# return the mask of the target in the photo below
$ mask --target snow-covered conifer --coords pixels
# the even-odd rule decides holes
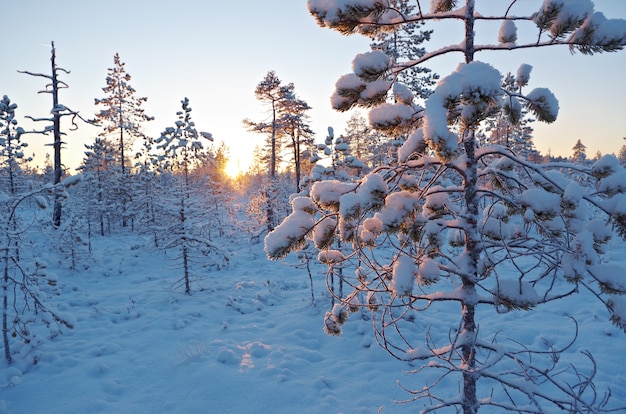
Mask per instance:
[[[332,268],[354,262],[358,271],[353,278],[344,273],[345,281],[354,290],[337,298],[344,309],[363,305],[373,310],[375,333],[380,344],[397,359],[425,362],[419,371],[435,368],[443,372],[437,380],[411,390],[412,400],[424,403],[423,413],[446,409],[475,414],[482,405],[498,410],[544,412],[552,410],[591,411],[611,410],[605,399],[598,399],[593,383],[594,372],[559,364],[561,351],[553,348],[553,358],[541,360],[546,350],[515,342],[503,344],[496,332],[509,330],[503,326],[478,329],[478,309],[499,313],[534,309],[538,312],[545,303],[569,298],[585,290],[605,304],[612,322],[624,327],[624,286],[614,268],[605,266],[602,254],[613,233],[601,230],[598,220],[614,226],[623,236],[626,226],[623,178],[626,173],[615,157],[605,156],[589,167],[561,163],[537,165],[501,145],[479,146],[478,131],[486,120],[502,112],[512,123],[519,122],[524,108],[541,122],[554,122],[559,112],[558,99],[543,86],[526,92],[531,66],[520,66],[514,88],[503,88],[503,77],[497,68],[474,59],[480,52],[563,45],[588,54],[621,50],[626,44],[626,22],[606,19],[593,12],[593,2],[546,0],[536,14],[514,17],[515,0],[502,5],[502,15],[483,14],[480,1],[430,1],[430,11],[420,0],[414,13],[400,16],[389,0],[308,0],[308,8],[319,24],[345,34],[390,32],[414,21],[458,20],[465,25],[461,41],[399,65],[372,54],[356,57],[353,72],[339,79],[330,103],[341,112],[355,106],[370,107],[370,125],[392,134],[406,134],[410,137],[399,152],[400,165],[380,167],[350,185],[331,182],[314,186],[309,195],[318,211],[306,213],[308,225],[291,241],[279,236],[287,230],[281,225],[267,236],[283,255],[303,245],[303,237],[321,238],[319,260]],[[442,55],[460,53],[464,61],[439,83],[422,108],[401,88],[394,88],[385,77]],[[426,335],[428,352],[423,350],[424,331],[417,332],[412,313],[435,309],[452,310],[451,305],[459,306],[459,321],[451,326],[433,325]],[[495,20],[501,22],[500,44],[476,44],[475,26]],[[354,231],[339,231],[335,236],[343,251],[326,242],[327,231],[312,231],[317,225],[326,229],[346,221]],[[335,308],[325,316],[325,330],[339,335],[344,313]],[[560,173],[570,168],[596,181],[588,188]],[[536,27],[539,36],[523,40],[511,21]],[[454,377],[459,381],[460,394],[437,387]],[[355,295],[367,292],[367,300],[353,301]],[[381,82],[388,82],[386,97]],[[267,250],[269,258],[276,257],[271,249]]]
[[[21,173],[21,166],[22,162],[31,160],[24,155],[25,148],[29,145],[21,139],[24,132],[23,128],[17,126],[18,122],[15,116],[16,105],[5,95],[0,101],[0,172],[2,172],[2,179],[0,188],[10,195],[15,195],[19,189],[18,180]]]
[[[171,218],[170,224],[165,227],[165,250],[174,252],[175,258],[182,268],[183,275],[180,280],[186,294],[191,295],[191,283],[198,272],[193,269],[200,266],[206,269],[219,269],[227,265],[231,256],[224,247],[210,238],[204,230],[212,224],[205,210],[199,203],[201,180],[209,177],[199,177],[193,173],[207,160],[206,142],[214,140],[210,133],[198,131],[191,115],[192,110],[187,97],[181,101],[181,110],[177,112],[177,120],[172,127],[167,127],[156,141],[158,147],[164,151],[164,156],[160,166],[165,180],[169,180],[170,184],[168,200],[163,200]]]
[[[302,157],[304,152],[310,152],[312,145],[313,132],[308,124],[308,118],[307,111],[311,109],[305,101],[297,97],[293,83],[284,85],[274,71],[269,71],[264,78],[257,86],[255,93],[257,99],[268,107],[269,114],[268,119],[257,122],[245,118],[243,122],[249,131],[266,135],[266,144],[262,154],[262,161],[266,164],[268,173],[268,181],[265,185],[264,192],[257,197],[265,202],[265,219],[267,230],[271,231],[282,217],[276,217],[280,209],[278,205],[276,196],[282,192],[281,184],[278,176],[279,168],[282,161],[282,149],[287,147],[293,155],[296,188],[299,192],[302,166]]]
[[[130,155],[128,152],[136,138],[145,138],[142,128],[144,122],[152,121],[154,118],[146,114],[142,106],[147,101],[147,97],[137,97],[135,89],[130,85],[131,75],[126,72],[125,63],[121,61],[120,57],[117,52],[114,56],[114,67],[107,70],[106,85],[102,89],[106,96],[95,100],[95,105],[103,107],[96,115],[96,119],[101,125],[103,129],[100,136],[117,142],[117,160],[121,168],[122,174],[126,175],[129,168],[127,159]]]

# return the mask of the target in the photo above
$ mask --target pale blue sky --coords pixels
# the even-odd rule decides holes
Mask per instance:
[[[338,114],[329,107],[329,98],[338,77],[349,72],[353,56],[368,50],[369,39],[358,36],[345,37],[327,29],[319,28],[306,11],[306,0],[250,0],[232,1],[194,0],[165,1],[159,0],[109,0],[105,2],[89,2],[82,0],[19,0],[3,4],[3,58],[0,67],[0,94],[9,96],[17,105],[21,126],[28,127],[23,115],[46,116],[51,106],[50,95],[36,93],[44,87],[43,79],[18,74],[17,70],[49,73],[50,41],[55,40],[58,65],[73,72],[62,77],[71,87],[62,91],[61,102],[87,117],[95,114],[94,98],[101,98],[108,67],[112,67],[114,54],[119,52],[138,95],[149,97],[145,112],[156,117],[145,130],[155,136],[174,123],[181,98],[189,97],[198,129],[213,133],[216,139],[225,141],[231,149],[232,157],[246,164],[255,145],[262,142],[262,137],[247,133],[240,122],[245,117],[260,121],[264,116],[263,109],[254,98],[254,88],[269,70],[274,70],[284,83],[294,82],[297,94],[314,108],[310,113],[312,127],[322,141],[330,124],[340,134],[350,114]],[[568,155],[578,138],[587,146],[590,157],[599,150],[605,153],[618,151],[626,135],[625,96],[626,51],[599,56],[571,55],[566,47],[483,55],[476,58],[494,64],[501,72],[515,71],[522,62],[534,66],[530,86],[549,87],[559,99],[561,110],[557,123],[546,126],[535,124],[535,143],[540,151]],[[83,156],[83,144],[92,142],[98,130],[87,125],[68,136],[64,162],[75,167]],[[453,26],[435,24],[427,27],[435,29],[434,40],[426,48],[434,48],[446,43],[460,43],[462,33]],[[595,0],[596,9],[609,17],[626,19],[626,0]],[[443,76],[453,70],[462,57],[454,55],[427,65]],[[499,0],[478,0],[477,9],[483,13],[496,12],[507,2]],[[517,14],[540,8],[542,0],[518,0]],[[486,42],[495,43],[498,31],[477,27],[477,34]],[[30,144],[37,153],[36,164],[43,165],[42,147]],[[48,142],[49,138],[29,136],[28,141]]]

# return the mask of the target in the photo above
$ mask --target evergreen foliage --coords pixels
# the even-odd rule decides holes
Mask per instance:
[[[291,152],[295,176],[295,187],[299,192],[303,166],[304,154],[312,152],[314,134],[309,125],[307,112],[312,108],[305,101],[297,97],[293,82],[284,86],[274,71],[269,71],[264,78],[257,86],[255,93],[257,99],[268,107],[269,116],[267,120],[257,122],[246,119],[242,121],[249,131],[263,134],[267,136],[265,148],[258,153],[268,172],[269,184],[263,187],[267,190],[260,196],[266,203],[265,220],[267,230],[271,231],[283,216],[277,217],[278,204],[283,203],[285,199],[278,200],[274,197],[278,192],[278,168],[283,160],[282,151],[284,147]]]
[[[152,121],[154,118],[146,114],[142,106],[147,101],[147,97],[137,97],[135,89],[130,85],[131,75],[126,72],[125,63],[121,61],[120,57],[117,52],[114,56],[114,67],[108,69],[108,74],[106,78],[106,86],[101,89],[107,96],[95,100],[95,105],[104,107],[94,116],[104,130],[98,136],[112,140],[117,140],[116,159],[120,166],[122,174],[127,174],[128,151],[136,138],[146,139],[142,126],[145,122]]]
[[[580,139],[578,139],[574,147],[572,148],[573,152],[572,157],[572,161],[576,163],[581,163],[585,161],[587,159],[586,150],[587,147],[583,144],[582,143]]]
[[[24,150],[29,145],[20,138],[24,132],[23,128],[17,126],[18,122],[16,118],[15,112],[17,105],[11,102],[9,98],[5,95],[0,102],[0,172],[2,176],[2,188],[11,196],[15,195],[18,191],[19,187],[19,179],[22,174],[21,164],[31,160],[24,155]]]
[[[394,62],[398,65],[420,58],[426,53],[426,49],[422,47],[422,43],[429,41],[433,30],[420,30],[422,24],[418,21],[414,21],[392,31],[381,31],[372,35],[372,42],[371,46],[373,50],[380,50],[392,58]],[[440,77],[433,73],[431,69],[420,66],[412,66],[397,73],[398,81],[409,88],[416,97],[425,100],[431,94],[433,86]],[[415,12],[417,6],[406,0],[392,0],[389,5],[403,15],[408,16]]]
[[[157,147],[163,149],[164,155],[160,165],[164,172],[169,173],[165,176],[172,188],[171,197],[167,202],[167,213],[170,219],[165,232],[166,241],[163,249],[175,251],[175,258],[181,266],[183,275],[181,279],[186,294],[190,295],[194,272],[193,268],[198,262],[197,258],[199,254],[212,260],[203,267],[219,269],[228,264],[230,254],[217,243],[212,240],[205,230],[211,225],[197,195],[208,177],[199,177],[193,174],[203,163],[208,162],[205,142],[214,140],[210,133],[198,131],[191,116],[192,109],[186,97],[181,102],[181,111],[176,112],[178,119],[173,127],[168,127],[156,141]]]
[[[626,227],[620,202],[624,188],[619,182],[626,172],[612,156],[605,156],[589,167],[567,164],[534,164],[502,145],[479,146],[478,131],[488,118],[502,116],[513,126],[520,122],[523,107],[541,122],[555,122],[559,104],[549,89],[537,88],[523,94],[521,88],[528,84],[530,71],[524,66],[513,83],[518,87],[508,89],[499,70],[474,58],[481,51],[564,45],[584,53],[616,51],[626,46],[626,24],[600,19],[589,0],[573,6],[566,2],[547,0],[537,14],[514,19],[536,25],[540,36],[529,44],[519,43],[508,12],[515,3],[511,1],[504,15],[483,17],[476,9],[477,1],[433,1],[427,14],[418,1],[417,10],[408,16],[392,6],[392,2],[378,0],[335,2],[308,0],[308,8],[319,24],[345,34],[393,32],[414,21],[457,20],[464,24],[464,40],[401,65],[375,51],[357,56],[353,61],[353,72],[338,79],[332,105],[341,112],[356,106],[370,108],[369,124],[389,134],[409,136],[398,152],[399,164],[379,167],[357,182],[322,181],[315,183],[305,197],[293,199],[293,212],[264,240],[268,258],[276,259],[303,247],[310,238],[319,251],[318,260],[329,265],[329,276],[337,266],[354,268],[354,277],[344,277],[351,290],[344,295],[334,294],[339,302],[325,318],[325,329],[334,336],[354,306],[371,309],[377,340],[394,358],[424,363],[417,371],[436,369],[442,373],[436,382],[411,390],[412,400],[424,402],[423,413],[447,408],[469,414],[475,414],[484,405],[500,410],[542,412],[554,409],[591,412],[609,411],[606,398],[599,398],[593,384],[594,372],[584,373],[574,367],[560,367],[559,350],[553,347],[548,359],[545,351],[512,341],[507,344],[478,330],[478,308],[500,313],[534,309],[552,301],[563,300],[586,288],[605,304],[613,322],[623,327],[624,289],[613,266],[604,266],[601,259],[612,233],[606,226],[610,222],[622,236]],[[443,78],[421,108],[396,75],[390,81],[387,77],[447,53],[462,53],[464,61],[455,72]],[[426,347],[418,345],[424,340],[424,332],[415,332],[415,313],[440,308],[449,310],[449,304],[456,304],[460,312],[457,326],[432,326],[426,336]],[[502,20],[501,45],[475,45],[475,24],[484,20]],[[560,172],[570,170],[594,180],[594,187],[585,187]],[[440,383],[454,377],[459,383],[460,395],[437,390]],[[336,249],[334,243],[342,243],[343,251]]]

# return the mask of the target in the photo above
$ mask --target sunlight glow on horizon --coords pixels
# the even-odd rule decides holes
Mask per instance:
[[[319,143],[324,140],[328,125],[341,134],[352,112],[338,113],[329,106],[336,79],[349,72],[354,55],[369,51],[369,40],[361,36],[344,36],[317,25],[306,9],[306,0],[293,0],[276,8],[248,0],[216,6],[195,0],[185,4],[187,21],[170,20],[171,12],[179,8],[164,0],[151,1],[149,10],[140,2],[83,3],[78,0],[62,0],[58,3],[24,0],[7,4],[5,30],[15,35],[5,47],[5,56],[12,57],[0,67],[1,92],[18,105],[17,115],[21,127],[32,128],[23,116],[46,117],[52,105],[49,94],[36,94],[45,87],[45,80],[18,74],[17,69],[48,73],[50,60],[49,40],[55,40],[58,66],[72,72],[61,77],[70,87],[61,92],[60,101],[90,119],[96,111],[93,98],[102,98],[108,68],[112,67],[114,54],[118,52],[132,78],[131,83],[139,96],[149,98],[144,109],[156,119],[144,127],[154,137],[175,121],[181,98],[189,97],[198,129],[211,132],[217,141],[224,141],[230,150],[230,157],[239,162],[241,170],[246,171],[255,146],[263,143],[264,136],[247,132],[240,122],[245,118],[262,119],[264,108],[255,100],[254,89],[269,70],[274,70],[283,83],[294,83],[296,93],[310,105],[311,126]],[[578,138],[588,147],[588,154],[619,152],[626,130],[621,98],[626,92],[622,71],[626,64],[626,51],[594,56],[570,55],[566,47],[548,50],[479,54],[475,58],[491,63],[503,73],[515,71],[522,62],[533,65],[532,87],[549,87],[559,99],[561,109],[558,121],[549,125],[534,124],[534,144],[543,153],[568,156]],[[62,160],[72,171],[83,160],[84,144],[91,144],[98,132],[96,128],[79,124],[79,130],[68,134]],[[435,21],[423,29],[434,29],[433,40],[423,45],[431,50],[443,44],[458,44],[462,32],[445,30]],[[33,164],[43,167],[51,136],[28,137],[28,153],[37,152]],[[607,17],[626,18],[626,3],[622,0],[595,0],[596,10],[604,12]],[[430,62],[426,65],[443,77],[456,67],[461,58],[455,55]],[[128,23],[117,30],[106,29],[107,22],[116,19],[116,9],[123,9]],[[539,8],[542,0],[530,0],[515,3],[518,10]],[[244,31],[234,32],[223,17],[235,15]],[[187,32],[192,25],[203,29],[190,36]],[[268,53],[275,45],[278,38],[282,48],[274,53]],[[482,8],[498,8],[491,3],[478,1]],[[30,22],[27,30],[20,24],[25,18]],[[66,131],[70,123],[65,119],[63,127]],[[489,41],[497,34],[487,32]]]
[[[241,167],[240,159],[238,158],[231,157],[227,163],[224,171],[229,178],[234,179],[239,177],[244,174],[247,170]]]

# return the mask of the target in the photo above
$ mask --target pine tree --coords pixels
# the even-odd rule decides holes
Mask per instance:
[[[371,169],[385,164],[389,162],[391,153],[395,152],[394,139],[387,136],[375,129],[371,128],[366,119],[360,112],[356,111],[349,119],[346,124],[345,132],[343,136],[344,141],[348,144],[350,153],[364,164],[365,169]]]
[[[586,153],[586,149],[587,147],[583,144],[582,143],[580,139],[578,139],[574,147],[572,148],[573,152],[571,160],[576,163],[582,163],[586,161],[587,157]]]
[[[460,53],[465,60],[455,71],[441,80],[422,109],[409,89],[388,75],[406,70],[379,50],[357,56],[352,63],[354,72],[339,79],[331,101],[335,109],[344,111],[356,106],[370,107],[369,124],[389,134],[409,136],[398,152],[399,165],[379,168],[355,183],[321,182],[312,186],[309,196],[293,199],[291,215],[264,239],[268,258],[277,259],[305,245],[309,237],[318,242],[318,259],[331,267],[354,265],[355,276],[346,281],[352,288],[326,316],[325,325],[333,334],[346,319],[348,310],[358,306],[372,308],[377,340],[396,359],[424,363],[416,372],[432,368],[442,373],[435,381],[411,391],[411,400],[424,402],[423,412],[448,409],[476,414],[481,406],[492,406],[496,410],[543,412],[554,410],[591,412],[610,411],[606,399],[599,398],[593,385],[594,369],[587,373],[575,367],[561,367],[561,351],[552,346],[549,353],[514,341],[509,345],[478,329],[478,307],[500,313],[532,309],[555,300],[563,300],[585,290],[605,304],[615,324],[626,329],[626,290],[616,275],[626,271],[617,265],[604,266],[600,257],[613,233],[605,223],[611,223],[622,236],[626,235],[626,216],[618,206],[625,189],[618,182],[626,173],[615,157],[607,156],[587,168],[571,164],[534,165],[501,146],[478,147],[477,130],[490,115],[507,109],[499,105],[505,95],[525,106],[539,122],[555,122],[559,107],[555,96],[544,87],[514,94],[502,89],[502,74],[491,65],[474,60],[477,52],[568,45],[571,50],[589,54],[621,50],[626,44],[626,21],[608,20],[589,2],[545,1],[538,12],[528,16],[509,16],[514,0],[503,15],[493,16],[475,11],[476,1],[431,1],[429,14],[418,4],[417,11],[408,16],[380,0],[335,2],[308,0],[308,9],[320,25],[347,34],[394,30],[412,21],[457,20],[464,24],[462,41],[411,61],[410,66],[420,65],[443,54]],[[458,324],[439,331],[442,323],[434,324],[426,334],[426,346],[420,346],[425,334],[416,330],[414,313],[439,308],[448,309],[453,303],[460,312]],[[500,20],[499,45],[475,45],[475,24]],[[534,24],[540,34],[527,43],[518,42],[516,22]],[[558,172],[570,168],[595,179],[595,186],[587,189]],[[437,386],[453,377],[458,379],[460,392],[447,393]],[[334,237],[352,248],[348,255],[331,247]],[[507,111],[512,124],[518,111]],[[367,293],[365,303],[357,298]]]
[[[263,155],[268,166],[269,183],[266,187],[264,195],[266,206],[266,227],[269,232],[275,227],[277,220],[275,212],[274,201],[272,195],[275,191],[278,159],[281,146],[280,141],[279,106],[284,99],[285,95],[293,91],[293,84],[283,86],[281,81],[276,75],[275,71],[269,71],[264,78],[257,86],[255,93],[256,99],[269,107],[269,121],[254,122],[248,119],[243,121],[250,131],[255,132],[262,133],[267,135],[267,146],[269,150],[269,155]]]
[[[118,175],[115,166],[115,152],[114,145],[104,138],[96,138],[93,144],[85,146],[85,157],[79,169],[85,176],[83,185],[81,185],[82,197],[85,201],[84,206],[84,213],[87,221],[89,240],[91,240],[92,225],[97,225],[99,235],[104,237],[106,229],[110,232],[111,222],[117,218],[121,207],[116,202],[116,198],[111,189],[117,188]]]
[[[355,155],[358,159],[363,160],[365,157],[371,129],[367,123],[367,120],[357,110],[349,119],[346,125],[344,137],[350,148],[351,153]]]
[[[151,233],[152,235],[155,247],[159,247],[159,230],[161,227],[160,223],[162,218],[162,208],[159,199],[162,195],[164,191],[162,187],[159,175],[159,167],[161,159],[156,152],[155,140],[147,135],[143,135],[141,148],[135,155],[135,173],[132,180],[133,186],[133,197],[130,209],[133,213],[138,228],[141,233]]]
[[[288,96],[293,94],[294,84],[283,85],[281,80],[277,76],[275,71],[269,71],[261,82],[256,86],[255,95],[257,100],[267,106],[269,114],[268,119],[259,122],[255,122],[245,118],[243,122],[249,131],[267,135],[267,146],[269,154],[267,157],[267,162],[270,180],[276,177],[280,151],[281,147],[280,137],[281,133],[280,114],[281,105]]]
[[[97,121],[103,126],[103,132],[99,135],[110,140],[115,139],[118,143],[118,160],[123,176],[128,174],[128,152],[136,138],[145,139],[143,124],[153,120],[154,118],[146,114],[142,106],[147,101],[147,97],[137,97],[135,89],[130,85],[131,75],[126,72],[125,63],[121,61],[120,57],[117,52],[114,56],[114,67],[108,69],[108,74],[106,78],[106,86],[102,88],[107,97],[95,100],[95,105],[104,107],[95,116]]]
[[[202,183],[201,196],[200,200],[205,209],[205,215],[211,223],[205,227],[205,237],[211,240],[220,239],[229,232],[231,223],[236,221],[235,213],[232,207],[234,202],[232,182],[225,171],[229,158],[229,150],[224,141],[215,149],[213,145],[207,149],[207,155],[193,173],[197,182]],[[221,268],[222,264],[217,264],[217,268]]]
[[[214,262],[216,267],[221,268],[228,260],[228,255],[224,249],[203,234],[202,230],[207,224],[203,216],[204,208],[198,205],[197,193],[200,188],[200,184],[192,172],[204,162],[206,155],[204,142],[214,140],[211,134],[197,130],[191,116],[192,109],[186,97],[181,102],[181,111],[176,112],[178,119],[173,127],[168,127],[155,142],[165,153],[162,165],[164,172],[169,172],[172,183],[171,193],[172,197],[169,206],[173,224],[167,226],[167,241],[164,247],[167,250],[174,250],[178,252],[176,259],[180,260],[183,276],[181,280],[186,294],[191,295],[191,284],[194,273],[193,269],[197,253],[207,256],[215,257]]]
[[[22,172],[21,163],[31,159],[24,156],[24,149],[29,145],[21,139],[24,130],[17,126],[17,120],[15,117],[16,104],[11,102],[9,98],[5,95],[0,102],[0,172],[2,176],[2,186],[9,195],[13,196],[17,193],[19,188],[18,179]]]
[[[622,165],[626,164],[626,144],[621,146],[619,153],[618,158],[622,164]]]
[[[289,90],[281,104],[279,112],[282,134],[286,136],[288,140],[287,148],[291,151],[295,176],[295,182],[296,192],[300,192],[302,169],[303,153],[312,148],[314,143],[314,133],[308,124],[309,120],[307,113],[312,108],[303,100],[298,98],[292,90]]]
[[[99,136],[111,142],[117,142],[116,149],[116,164],[111,164],[110,168],[119,167],[121,176],[119,179],[108,184],[116,186],[110,190],[118,196],[117,205],[121,212],[121,218],[122,226],[126,226],[130,218],[134,228],[134,217],[132,217],[133,178],[130,174],[130,152],[136,139],[146,140],[150,139],[143,133],[143,126],[145,122],[151,122],[154,118],[146,114],[142,106],[147,101],[147,97],[136,97],[136,90],[129,84],[132,78],[130,74],[126,72],[125,63],[121,61],[120,57],[117,52],[114,56],[114,67],[108,69],[106,84],[102,89],[106,96],[100,99],[95,98],[95,105],[104,108],[95,114],[96,120],[101,124],[103,129]]]
[[[265,192],[262,196],[266,203],[266,226],[268,231],[272,230],[280,219],[277,215],[277,200],[275,196],[281,192],[278,176],[278,166],[282,160],[282,149],[286,146],[284,141],[289,140],[287,146],[291,149],[294,165],[296,187],[299,187],[302,165],[302,144],[311,145],[313,133],[308,124],[307,111],[311,109],[305,101],[297,97],[293,83],[284,86],[274,71],[269,71],[266,76],[257,86],[255,93],[257,99],[268,107],[269,116],[267,120],[256,122],[246,119],[242,121],[249,131],[263,134],[267,136],[266,147],[263,153],[263,159],[267,166],[268,176],[268,182],[265,188]]]

